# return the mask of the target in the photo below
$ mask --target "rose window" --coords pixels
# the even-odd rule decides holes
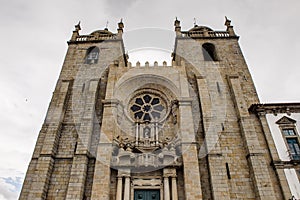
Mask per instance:
[[[139,119],[143,121],[148,121],[157,120],[161,118],[165,115],[165,110],[166,106],[164,102],[164,101],[161,100],[161,98],[153,94],[145,94],[137,97],[132,100],[130,109],[134,119]]]

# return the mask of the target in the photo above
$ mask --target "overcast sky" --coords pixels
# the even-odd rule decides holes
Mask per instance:
[[[75,24],[81,21],[82,34],[88,34],[95,30],[105,28],[107,21],[109,30],[116,32],[118,21],[122,18],[128,35],[125,39],[125,46],[133,62],[141,52],[135,50],[140,44],[130,39],[137,29],[139,34],[146,30],[171,36],[166,40],[168,44],[157,58],[148,58],[155,60],[170,60],[170,53],[174,44],[173,25],[176,15],[181,22],[183,31],[192,28],[195,17],[198,25],[206,25],[215,30],[225,30],[224,19],[225,15],[232,20],[235,31],[240,37],[240,44],[253,77],[261,102],[300,102],[299,78],[300,66],[298,59],[300,51],[300,11],[300,0],[204,0],[187,0],[183,1],[171,0],[91,0],[87,1],[69,0],[62,1],[54,0],[49,1],[39,0],[1,0],[0,23],[1,31],[0,64],[1,68],[0,79],[1,96],[0,101],[1,114],[0,121],[0,199],[16,199],[18,195],[36,140],[39,131],[43,122],[63,61],[67,48],[67,42],[70,38]],[[162,48],[154,44],[153,48]]]

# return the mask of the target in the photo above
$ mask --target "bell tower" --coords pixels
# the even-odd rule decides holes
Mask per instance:
[[[76,199],[127,200],[152,199],[156,200],[241,199],[284,199],[283,194],[290,193],[281,184],[285,178],[283,174],[271,167],[272,160],[270,142],[273,139],[266,136],[259,117],[247,109],[252,105],[260,103],[249,71],[238,42],[238,38],[229,19],[225,19],[226,30],[220,31],[196,24],[188,31],[181,30],[180,21],[176,18],[174,25],[176,34],[174,51],[172,55],[172,63],[153,64],[130,63],[125,52],[122,38],[124,26],[122,19],[118,24],[117,33],[112,33],[107,29],[95,31],[88,35],[80,35],[80,24],[76,25],[68,45],[68,50],[46,117],[39,134],[34,152],[28,168],[20,199]]]
[[[112,127],[114,121],[108,122],[111,119],[103,117],[104,106],[113,104],[108,98],[104,104],[103,102],[110,95],[106,93],[108,82],[110,67],[115,66],[121,66],[126,67],[127,63],[122,36],[124,26],[122,20],[118,25],[118,33],[112,33],[107,28],[95,31],[88,35],[80,35],[79,31],[81,30],[80,23],[76,25],[71,38],[68,42],[68,49],[56,87],[44,122],[40,131],[32,158],[30,162],[20,197],[20,199],[50,199],[54,198],[67,199],[89,199],[91,196],[92,185],[97,152],[97,148],[100,138],[100,129],[103,123],[109,123]]]

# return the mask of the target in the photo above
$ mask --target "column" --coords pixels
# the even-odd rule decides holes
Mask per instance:
[[[125,182],[124,195],[124,200],[130,200],[130,176],[126,176],[125,178]]]
[[[155,144],[158,145],[158,130],[159,132],[158,127],[158,120],[156,116],[155,121]]]
[[[122,177],[118,177],[117,180],[117,189],[116,200],[122,200]]]
[[[177,185],[176,176],[174,176],[170,179],[172,179],[172,200],[178,200]]]
[[[170,200],[170,196],[169,185],[169,177],[164,177],[164,200]]]
[[[138,145],[139,135],[139,123],[140,122],[136,121],[136,142],[135,140],[136,147]],[[137,120],[138,120],[138,119],[137,118]]]
[[[169,181],[169,177],[171,177],[171,184],[172,200],[178,200],[177,185],[176,181],[177,173],[175,168],[165,168],[163,169],[164,185],[164,200],[170,200],[170,190]]]

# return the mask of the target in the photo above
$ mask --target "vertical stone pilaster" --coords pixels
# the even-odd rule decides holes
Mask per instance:
[[[182,144],[183,158],[184,168],[183,166],[184,180],[184,186],[186,199],[202,199],[202,195],[200,179],[199,169],[197,153],[197,145],[195,144]]]
[[[197,145],[195,141],[195,136],[193,122],[191,106],[192,100],[189,98],[179,99],[180,126],[181,130],[182,149],[183,167],[184,174],[185,192],[186,199],[202,199],[202,195],[200,177],[198,159]]]
[[[85,155],[75,155],[73,159],[72,167],[69,181],[68,188],[67,192],[66,199],[71,200],[79,200],[83,199],[85,184],[87,172],[88,162],[88,157]]]
[[[28,167],[27,172],[23,185],[22,190],[20,194],[19,200],[23,200],[28,199],[28,195],[30,191],[31,186],[33,179],[33,175],[35,171],[36,165],[38,161],[38,159],[32,159]]]
[[[79,131],[78,137],[77,146],[73,160],[71,172],[71,176],[69,181],[66,199],[74,200],[78,199],[79,200],[83,199],[85,183],[87,172],[88,160],[91,138],[93,127],[93,121],[95,104],[98,82],[100,82],[96,80],[92,80],[89,84],[88,91],[86,91],[86,95],[84,111],[83,116],[80,122],[81,125]]]
[[[266,118],[265,113],[261,112],[259,113],[258,114],[259,120],[263,130],[264,135],[266,139],[266,141],[268,145],[268,149],[272,158],[272,160],[276,160],[275,161],[279,160],[279,156],[277,151],[276,148],[273,137],[272,136],[268,123]]]
[[[111,168],[110,170],[112,147],[112,141],[113,137],[116,127],[116,122],[113,113],[116,112],[118,101],[110,99],[104,101],[104,107],[103,118],[100,136],[100,140],[97,149],[97,154],[95,168],[94,178],[92,190],[92,199],[94,200],[98,199],[105,200],[109,200],[110,196],[109,197],[110,191],[110,184]]]
[[[57,90],[54,95],[56,97],[56,101],[52,101],[49,108],[45,121],[45,123],[48,127],[45,136],[43,144],[40,155],[50,155],[54,156],[56,154],[58,143],[59,137],[60,135],[61,123],[64,117],[65,111],[65,107],[68,97],[68,93],[70,86],[71,86],[69,81],[65,81],[67,82],[62,81],[58,92]]]
[[[54,164],[54,157],[56,154],[60,135],[61,123],[63,119],[65,112],[65,106],[68,99],[68,94],[70,86],[70,81],[62,81],[58,89],[54,93],[53,98],[49,107],[47,115],[44,124],[47,127],[43,141],[43,144],[40,151],[39,155],[36,154],[38,157],[34,170],[27,174],[25,180],[30,177],[31,181],[31,185],[27,192],[27,199],[45,199],[47,195],[48,187],[49,189],[50,180]],[[21,195],[19,199],[26,199]]]
[[[110,188],[111,184],[110,182],[111,174],[110,163],[111,165],[112,142],[114,134],[116,130],[117,125],[116,124],[116,120],[114,114],[118,112],[116,112],[117,106],[119,102],[117,100],[111,99],[113,96],[115,76],[115,70],[114,66],[110,66],[109,68],[108,81],[106,87],[106,93],[105,100],[102,101],[104,107],[103,111],[103,115],[102,126],[100,132],[100,138],[99,143],[97,147],[97,153],[95,166],[95,170],[93,180],[91,199],[95,200],[97,199],[106,200],[110,200]]]
[[[283,195],[284,199],[288,200],[292,195],[283,169],[277,166],[275,166],[276,161],[278,161],[280,160],[271,132],[267,121],[266,116],[264,112],[260,112],[256,115],[258,115],[260,123],[262,127],[265,138],[268,145],[268,149],[270,153],[270,155],[273,161],[274,167],[274,169],[276,173],[278,182],[280,183],[280,188]]]
[[[265,157],[264,152],[261,147],[259,142],[248,111],[248,107],[245,101],[243,92],[241,88],[241,84],[238,76],[228,76],[227,78],[231,90],[237,113],[244,143],[246,148],[247,154],[246,158],[247,158],[249,164],[251,177],[253,182],[256,194],[256,199],[276,199],[275,194],[270,175],[268,169]]]
[[[230,192],[228,183],[228,179],[226,175],[226,171],[224,159],[222,155],[223,154],[208,154],[208,158],[209,168],[210,177],[212,192],[213,199],[230,199]]]
[[[292,195],[289,185],[287,181],[287,179],[285,175],[284,168],[276,168],[276,173],[280,183],[281,188],[283,195],[284,200],[289,200],[292,196]]]
[[[94,200],[99,200],[97,199],[105,200],[109,200],[110,198],[109,193],[110,195],[110,178],[111,174],[110,163],[112,149],[112,145],[110,144],[105,144],[101,143],[103,144],[98,144],[97,159],[96,157],[95,170],[93,179],[92,194],[91,199]]]
[[[221,149],[219,147],[218,136],[218,132],[217,128],[210,128],[216,126],[213,115],[212,110],[212,105],[207,83],[205,77],[200,77],[200,75],[197,79],[197,85],[199,93],[199,99],[201,99],[201,107],[203,122],[205,138],[206,149],[206,153],[208,157],[208,164],[210,176],[210,180],[212,189],[212,196],[216,199],[230,199],[230,194],[227,180],[225,164]],[[204,150],[201,150],[202,156],[206,156],[204,154]]]
[[[35,200],[39,200],[46,199],[50,181],[50,179],[54,164],[54,159],[51,157],[47,156],[39,157],[36,167],[34,176],[33,181],[31,184],[31,188],[27,199]]]
[[[81,124],[80,127],[78,135],[78,141],[76,150],[75,154],[82,154],[87,155],[89,152],[91,140],[91,137],[93,129],[93,121],[95,113],[95,108],[97,91],[99,83],[99,80],[91,80],[89,83],[88,89],[85,93],[85,104],[84,108],[83,115],[79,122]]]

